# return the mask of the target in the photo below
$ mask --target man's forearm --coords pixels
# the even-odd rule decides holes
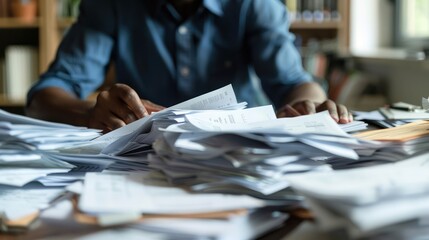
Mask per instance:
[[[306,83],[296,86],[288,96],[286,96],[284,104],[287,104],[292,105],[295,103],[308,100],[317,103],[321,103],[328,99],[324,91],[318,83],[312,82],[310,83]]]
[[[71,95],[67,92],[59,88],[52,87],[50,88],[44,89],[34,95],[26,109],[26,113],[28,116],[49,121],[60,122],[80,126],[88,126],[91,108],[92,109],[96,103],[92,101],[83,101]]]

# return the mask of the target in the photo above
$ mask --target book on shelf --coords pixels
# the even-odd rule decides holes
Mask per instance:
[[[312,22],[324,22],[334,20],[340,20],[340,15],[338,9],[338,0],[285,0],[284,2],[288,8],[291,22],[297,21]]]
[[[9,16],[9,0],[0,0],[0,18],[5,18]]]
[[[313,21],[314,3],[315,0],[303,0],[301,4],[302,4],[302,20],[305,22],[311,22]]]
[[[314,0],[313,11],[313,20],[316,22],[323,22],[324,20],[324,0]]]
[[[38,71],[39,67],[38,62],[38,52],[36,48],[31,46],[11,45],[6,48],[5,55],[5,68],[6,72],[5,85],[5,94],[7,98],[13,101],[21,102],[25,101],[27,92],[31,86],[33,82],[37,80],[38,76]]]
[[[58,0],[57,3],[57,16],[63,18],[77,17],[79,13],[79,10],[80,0]]]
[[[330,7],[329,8],[331,19],[331,20],[336,21],[340,20],[341,18],[340,11],[339,13],[338,7],[338,3],[337,1],[339,0],[329,0],[333,2],[332,3]]]

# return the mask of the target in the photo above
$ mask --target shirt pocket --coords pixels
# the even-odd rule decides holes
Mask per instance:
[[[239,64],[239,58],[240,54],[238,51],[226,49],[214,49],[211,54],[212,55],[207,56],[208,58],[207,73],[209,78],[221,78],[226,80],[231,81],[239,70],[238,68]]]

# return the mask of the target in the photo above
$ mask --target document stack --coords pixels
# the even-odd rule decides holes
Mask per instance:
[[[413,156],[425,153],[429,151],[429,121],[421,120],[390,128],[362,132],[353,135],[361,142],[361,147],[354,148],[359,155],[359,161],[351,161],[347,159],[339,157],[334,157],[326,161],[332,165],[334,169],[342,169],[376,165],[395,162],[403,160]]]
[[[55,158],[55,151],[61,147],[77,145],[91,140],[101,135],[99,130],[76,127],[70,125],[47,122],[13,114],[0,110],[0,168],[0,184],[20,187],[35,179],[54,173],[64,173],[69,171],[76,166],[65,161]]]
[[[151,149],[151,146],[155,139],[160,136],[159,128],[164,128],[174,123],[183,122],[185,114],[193,113],[205,110],[221,109],[225,110],[232,109],[241,109],[246,107],[246,103],[238,103],[232,85],[228,85],[218,89],[173,106],[131,123],[125,126],[108,133],[96,139],[88,144],[89,148],[101,146],[101,153],[112,156],[125,156],[140,155]]]
[[[305,196],[307,204],[322,229],[329,230],[344,228],[348,230],[351,236],[356,237],[387,234],[408,228],[414,224],[414,234],[419,235],[418,227],[426,229],[425,234],[418,236],[401,237],[393,235],[384,235],[384,239],[424,239],[427,235],[427,221],[429,205],[429,180],[428,176],[429,168],[429,152],[397,163],[364,168],[327,172],[313,172],[289,176],[288,180],[293,188]]]
[[[100,130],[72,126],[70,125],[43,121],[27,117],[11,114],[0,109],[0,128],[1,146],[14,148],[36,150],[54,150],[66,146],[84,143],[96,138],[101,135]]]
[[[128,230],[135,229],[143,230],[148,234],[162,234],[163,239],[177,238],[190,239],[253,239],[265,232],[280,225],[288,217],[283,213],[277,212],[271,208],[266,208],[268,202],[247,196],[239,195],[215,194],[196,194],[190,193],[180,188],[173,187],[166,182],[155,178],[148,173],[111,172],[109,173],[88,173],[85,178],[84,185],[78,203],[78,212],[74,215],[78,221],[86,223],[107,226],[129,223],[133,223]]]
[[[309,171],[330,170],[330,166],[321,161],[334,156],[358,160],[358,155],[352,148],[360,145],[358,140],[342,131],[338,125],[327,112],[292,118],[276,119],[272,106],[266,106],[241,110],[227,111],[209,111],[185,115],[185,122],[171,125],[164,130],[163,137],[157,140],[153,146],[157,154],[149,156],[149,166],[163,172],[172,183],[189,186],[193,191],[204,192],[222,192],[248,194],[262,198],[290,201],[300,199],[287,194],[275,194],[283,190],[287,191],[289,184],[286,180],[287,175],[295,173]]]
[[[64,188],[45,188],[47,187],[58,186],[62,187],[82,178],[84,174],[76,175],[83,163],[79,156],[71,157],[67,160],[57,152],[59,148],[87,142],[99,136],[100,132],[96,130],[43,121],[17,115],[0,110],[0,210],[0,231],[25,231],[37,217],[40,211],[50,206],[53,201],[64,194]],[[105,167],[110,163],[109,161],[98,164]]]

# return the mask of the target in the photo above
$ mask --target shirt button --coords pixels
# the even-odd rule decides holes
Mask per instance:
[[[180,34],[184,35],[188,33],[188,31],[187,27],[183,26],[181,26],[181,28],[180,26],[178,30],[179,34]]]
[[[181,75],[184,77],[188,77],[190,73],[190,69],[187,67],[182,67],[180,70]]]

